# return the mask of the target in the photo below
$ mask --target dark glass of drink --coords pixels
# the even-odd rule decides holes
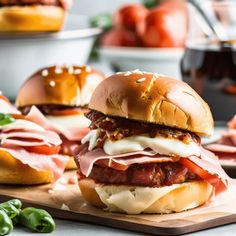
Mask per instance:
[[[195,89],[209,105],[212,111],[214,119],[218,121],[226,121],[232,118],[236,113],[236,44],[230,43],[218,44],[212,43],[204,44],[195,44],[187,47],[181,63],[181,69],[183,80]]]
[[[186,44],[186,50],[181,62],[181,67],[182,79],[195,89],[209,105],[213,114],[214,120],[219,121],[227,121],[233,117],[236,113],[236,0],[206,0],[202,1],[198,1],[198,3],[205,12],[210,12],[214,19],[214,27],[217,27],[219,33],[219,28],[221,33],[222,34],[217,34],[203,19],[201,15],[192,4],[188,4],[188,10],[189,14],[188,21],[188,36]]]

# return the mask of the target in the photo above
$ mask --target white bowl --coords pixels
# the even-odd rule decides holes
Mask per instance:
[[[53,33],[15,34],[0,34],[0,90],[8,97],[13,100],[16,96],[18,90],[25,80],[34,72],[43,67],[56,64],[86,64],[93,44],[96,37],[102,30],[98,28],[89,28],[88,23],[88,18],[84,16],[74,15],[69,15],[64,29],[60,32]]]
[[[177,79],[181,79],[180,68],[180,62],[183,55],[184,49],[160,48],[143,48],[121,47],[100,47],[99,52],[101,60],[108,62],[115,71],[123,71],[139,69],[145,71],[158,73],[167,75],[173,77]]]

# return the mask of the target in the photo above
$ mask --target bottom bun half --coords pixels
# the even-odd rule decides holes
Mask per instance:
[[[38,171],[34,169],[29,166],[22,163],[18,160],[13,157],[9,154],[5,152],[0,152],[0,183],[3,184],[8,184],[27,185],[44,184],[53,182],[54,180],[53,174],[49,171]]]
[[[151,213],[156,214],[179,212],[198,207],[199,206],[207,202],[213,194],[214,188],[208,183],[204,181],[196,181],[179,184],[175,184],[158,188],[156,187],[149,187],[118,185],[109,185],[97,184],[92,179],[86,178],[79,181],[79,186],[82,194],[86,201],[93,205],[107,210],[111,212],[121,212],[129,214]]]
[[[6,6],[0,8],[0,31],[7,32],[33,32],[40,31],[44,32],[51,31],[59,31],[62,27],[64,23],[65,17],[65,12],[63,8],[56,6],[44,6],[36,5],[34,6]]]

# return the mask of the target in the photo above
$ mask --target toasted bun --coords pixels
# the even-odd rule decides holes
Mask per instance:
[[[61,66],[53,66],[46,68],[41,69],[31,76],[23,85],[19,91],[18,95],[16,99],[16,104],[18,108],[22,108],[26,106],[37,105],[49,105],[53,104],[57,105],[76,106],[83,106],[88,105],[90,99],[93,92],[96,87],[104,78],[103,74],[95,70],[89,66]]]
[[[152,213],[158,214],[184,211],[190,209],[197,207],[207,202],[211,198],[213,191],[213,186],[204,181],[187,182],[182,184],[176,184],[169,186],[159,188],[117,185],[107,185],[97,184],[91,179],[87,178],[79,181],[79,186],[82,194],[86,201],[95,206],[113,212],[121,212],[129,214]]]
[[[22,163],[18,160],[16,159],[6,152],[0,151],[0,183],[3,184],[14,184],[25,185],[44,184],[53,182],[54,179],[52,173],[49,171],[38,171]]]
[[[193,89],[184,82],[162,75],[138,71],[118,73],[111,76],[100,84],[95,91],[90,101],[89,108],[103,113],[109,115],[123,117],[131,119],[149,122],[167,126],[174,127],[190,131],[202,136],[207,136],[212,134],[213,130],[213,120],[211,112],[208,105],[203,100]]]
[[[59,31],[62,27],[64,23],[65,17],[65,11],[62,7],[56,6],[50,6],[36,5],[34,6],[6,6],[0,8],[0,31],[5,32],[34,32],[41,31],[45,32],[50,31]]]

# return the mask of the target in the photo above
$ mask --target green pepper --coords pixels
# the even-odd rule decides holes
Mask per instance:
[[[0,209],[4,210],[6,213],[10,218],[12,221],[16,216],[17,218],[20,214],[20,212],[21,210],[15,207],[15,205],[18,207],[20,207],[20,205],[17,205],[14,203],[18,203],[16,201],[12,200],[11,201],[5,202],[0,204]]]
[[[7,214],[4,210],[0,209],[0,236],[9,234],[13,229],[13,225],[11,220]]]
[[[21,209],[22,207],[22,202],[18,199],[14,199],[10,200],[7,202],[14,206],[18,209]]]
[[[53,219],[50,214],[46,211],[44,210],[31,207],[30,207],[23,209],[20,214],[19,222],[24,226],[33,231],[43,233],[48,233],[52,232],[55,228],[55,223]]]
[[[0,126],[6,125],[14,122],[15,120],[10,114],[0,113]]]

